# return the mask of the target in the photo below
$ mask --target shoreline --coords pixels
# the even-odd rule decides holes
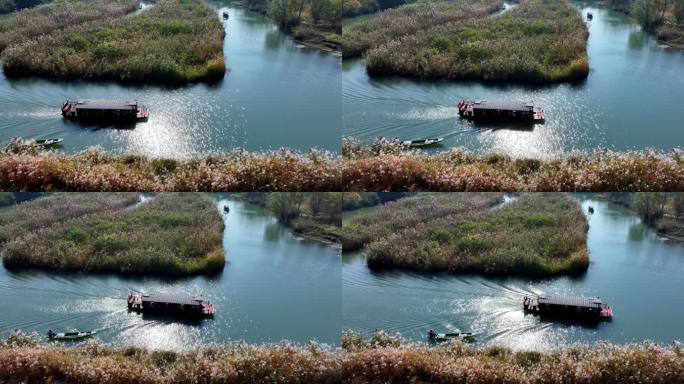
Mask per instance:
[[[669,21],[662,25],[661,25],[653,31],[647,31],[642,29],[645,33],[655,39],[658,44],[664,46],[663,48],[667,48],[682,51],[684,51],[684,43],[676,43],[663,38],[659,35],[663,28],[670,26],[675,29],[684,37],[684,25],[668,25]],[[631,14],[631,10],[618,7],[612,7],[604,0],[597,2],[600,7],[620,13],[628,17],[634,24],[639,25],[639,23]]]

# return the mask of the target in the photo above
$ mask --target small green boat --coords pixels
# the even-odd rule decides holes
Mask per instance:
[[[445,342],[453,339],[457,339],[462,341],[466,343],[471,343],[476,341],[472,333],[468,332],[441,333],[437,333],[431,330],[427,333],[430,341],[435,342]]]
[[[59,138],[54,138],[52,139],[44,139],[36,140],[33,142],[37,145],[45,147],[58,145],[59,144],[63,142],[63,139]]]
[[[56,332],[48,331],[48,336],[49,340],[70,341],[75,340],[79,340],[91,337],[95,335],[97,331],[84,331],[86,332],[79,331],[59,333],[54,333]]]
[[[427,139],[411,140],[403,141],[402,144],[403,145],[407,147],[416,148],[435,146],[439,145],[444,139],[445,138],[429,138]]]

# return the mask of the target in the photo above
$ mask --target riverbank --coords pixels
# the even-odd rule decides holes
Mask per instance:
[[[23,227],[27,230],[9,239],[4,245],[2,262],[7,269],[40,268],[52,270],[87,272],[108,272],[128,275],[137,274],[151,274],[175,276],[216,273],[223,270],[225,259],[222,246],[223,232],[223,221],[212,200],[197,194],[160,194],[135,207],[123,206],[86,213],[81,212],[66,218],[56,213],[84,206],[81,211],[88,209],[89,204],[78,194],[71,193],[60,196],[65,206],[60,206],[60,200],[48,199],[47,203],[39,199],[22,204],[16,210],[26,217]],[[97,199],[110,200],[109,206],[114,206],[128,196],[101,194]],[[43,224],[41,209],[60,219],[48,225]],[[9,210],[8,215],[15,216],[19,213]]]
[[[673,241],[684,243],[684,217],[682,214],[684,210],[684,194],[677,192],[670,193],[648,194],[606,193],[601,196],[613,203],[618,204],[626,208],[635,215],[641,217],[644,224],[656,231],[658,235]]]
[[[369,341],[355,335],[347,333],[343,338],[344,358],[344,377],[351,383],[411,382],[422,383],[504,383],[533,384],[540,383],[629,384],[679,382],[684,378],[684,354],[679,346],[668,347],[649,343],[621,346],[605,343],[571,346],[557,349],[551,352],[517,351],[497,346],[477,348],[458,343],[439,347],[430,347],[423,344],[407,344],[398,337],[388,337],[381,333]]]
[[[648,32],[655,36],[658,42],[671,48],[684,50],[684,24],[680,23],[674,18],[671,9],[665,13],[663,22],[653,28],[654,29]],[[608,0],[601,3],[606,7],[625,14],[633,18],[638,23],[632,14],[633,0]],[[652,11],[655,13],[658,11]]]
[[[604,150],[582,153],[573,153],[562,157],[545,160],[513,157],[494,154],[475,154],[459,148],[431,155],[416,151],[408,152],[393,144],[383,143],[366,146],[354,140],[344,139],[342,146],[344,161],[342,167],[343,186],[349,191],[547,191],[585,191],[590,192],[613,191],[669,191],[684,190],[684,158],[678,150],[666,153],[647,150],[641,151],[619,152]]]
[[[342,193],[338,192],[296,193],[280,192],[272,193],[241,193],[233,194],[234,197],[262,207],[278,218],[279,222],[288,228],[297,236],[310,240],[327,244],[338,245],[341,241],[341,213]]]
[[[118,0],[119,8],[104,1],[94,3],[74,0],[40,6],[4,20],[8,44],[2,55],[3,72],[9,77],[39,76],[48,78],[171,83],[212,82],[222,79],[226,70],[223,48],[224,30],[214,10],[201,0],[159,0],[148,10],[133,17],[125,17],[139,5],[137,1]],[[93,17],[91,13],[98,14],[99,8],[114,9],[103,16]],[[13,25],[27,24],[32,26],[13,30]],[[77,11],[62,15],[61,7]],[[45,17],[45,13],[55,16]]]
[[[11,191],[132,191],[136,192],[191,191],[221,192],[228,191],[321,191],[342,190],[339,159],[333,154],[312,150],[307,153],[285,150],[266,152],[252,152],[237,150],[227,153],[183,160],[154,158],[141,155],[115,155],[93,148],[76,155],[70,155],[48,151],[40,151],[33,147],[12,145],[0,152],[0,190]]]
[[[243,6],[250,10],[258,12],[267,16],[274,22],[278,24],[285,33],[292,37],[294,41],[304,46],[326,52],[340,52],[341,46],[341,35],[342,31],[341,18],[343,1],[339,0],[321,0],[316,2],[302,3],[302,11],[295,15],[293,9],[299,8],[297,4],[290,5],[286,0],[283,6],[293,8],[287,11],[270,11],[271,0],[241,0],[232,4]],[[290,19],[282,22],[278,19]]]
[[[234,383],[342,383],[341,356],[331,348],[314,342],[304,345],[284,341],[279,344],[251,344],[241,343],[201,348],[193,352],[179,353],[168,351],[154,351],[133,347],[108,347],[94,340],[78,348],[68,348],[38,344],[35,339],[18,333],[4,343],[0,342],[0,381],[7,382],[98,383],[117,383],[158,384],[163,383],[186,384],[227,382]]]
[[[588,225],[579,205],[569,197],[561,194],[525,194],[497,209],[487,209],[501,197],[495,194],[465,198],[457,194],[447,194],[439,198],[420,196],[384,206],[375,212],[371,211],[358,218],[352,218],[343,228],[343,233],[349,228],[363,231],[364,227],[372,228],[368,222],[381,222],[391,229],[382,233],[374,231],[364,238],[364,248],[369,268],[376,269],[396,268],[426,272],[475,273],[497,275],[522,275],[545,276],[583,273],[589,267],[589,258],[586,244]],[[353,245],[357,245],[360,241],[347,241]]]
[[[370,76],[395,75],[430,79],[477,80],[496,82],[514,81],[536,83],[576,82],[585,79],[589,73],[589,61],[587,53],[588,30],[578,10],[566,1],[524,0],[518,7],[492,18],[491,13],[501,9],[501,2],[480,2],[478,6],[449,2],[409,5],[385,12],[379,17],[350,24],[348,34],[346,28],[343,49],[346,58],[363,54],[367,71]],[[413,7],[426,8],[421,17],[410,12]],[[371,44],[357,44],[354,40],[369,40]],[[410,32],[415,24],[420,27]],[[368,32],[377,32],[379,37]]]
[[[460,383],[465,380],[472,383],[502,383],[535,384],[540,383],[629,384],[679,382],[684,376],[684,354],[679,347],[668,347],[647,343],[625,346],[602,344],[567,347],[550,352],[516,351],[500,347],[477,348],[456,344],[435,348],[419,344],[405,344],[401,342],[384,342],[387,338],[378,338],[376,343],[358,341],[347,335],[343,340],[344,352],[316,344],[300,345],[285,342],[274,345],[235,344],[201,349],[187,353],[152,351],[131,347],[115,348],[92,342],[76,349],[41,345],[15,337],[16,342],[0,344],[0,379],[10,382],[106,383],[173,383],[177,384],[196,383],[198,377],[207,382],[253,383],[258,382],[281,383],[383,383],[416,382]]]

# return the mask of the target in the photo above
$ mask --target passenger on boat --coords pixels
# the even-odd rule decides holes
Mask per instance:
[[[56,336],[56,333],[55,333],[50,329],[47,334],[48,336],[48,338],[52,338]]]
[[[437,333],[434,330],[430,329],[428,333],[428,337],[431,339],[433,339],[437,337]]]

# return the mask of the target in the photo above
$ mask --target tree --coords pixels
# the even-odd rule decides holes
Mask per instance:
[[[279,221],[287,225],[294,219],[301,215],[301,207],[304,200],[304,193],[298,192],[275,192],[270,194],[269,195],[267,201],[268,208],[275,214]]]
[[[678,217],[684,214],[684,193],[674,193],[673,202],[673,206],[675,215]]]
[[[632,9],[632,13],[646,31],[654,31],[658,26],[662,25],[665,19],[665,14],[668,8],[669,2],[668,0],[636,0],[633,5]]]
[[[633,207],[642,219],[647,225],[652,225],[663,216],[667,197],[666,193],[636,193],[633,199]]]
[[[679,24],[680,24],[684,23],[684,0],[673,0],[673,12],[675,19],[675,21]]]

